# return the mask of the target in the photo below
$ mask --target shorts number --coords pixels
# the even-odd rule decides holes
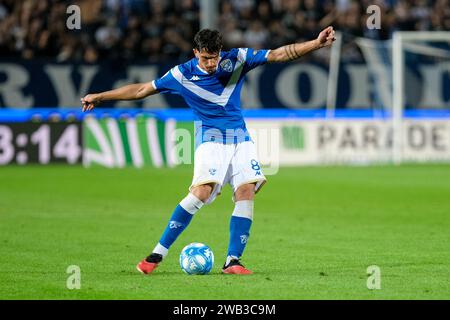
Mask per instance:
[[[251,165],[252,169],[256,171],[255,176],[260,175],[261,175],[260,166],[257,160],[253,159],[251,161]]]
[[[258,162],[258,160],[257,162],[254,158],[252,161],[251,159],[251,163],[252,169],[257,171],[260,170],[260,166]]]

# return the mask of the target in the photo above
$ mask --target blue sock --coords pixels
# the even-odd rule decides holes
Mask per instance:
[[[185,229],[192,219],[193,215],[184,209],[181,205],[177,205],[172,215],[168,225],[165,230],[159,242],[163,246],[167,249],[171,248],[170,247],[181,233]]]
[[[190,192],[179,204],[175,209],[172,215],[168,225],[165,230],[159,242],[153,250],[152,252],[160,254],[164,257],[168,254],[168,250],[173,243],[188,225],[192,219],[195,213],[202,207],[204,203]]]
[[[228,250],[228,256],[233,256],[239,259],[242,255],[248,240],[250,228],[253,220],[244,217],[240,217],[232,215],[230,222],[230,238]]]

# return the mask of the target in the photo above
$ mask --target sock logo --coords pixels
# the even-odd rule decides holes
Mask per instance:
[[[177,221],[170,221],[169,224],[169,228],[171,229],[175,229],[183,226],[183,224]]]
[[[242,235],[240,236],[241,244],[246,244],[248,240],[248,236],[246,235]]]

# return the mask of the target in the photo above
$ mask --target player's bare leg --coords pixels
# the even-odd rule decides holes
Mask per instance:
[[[252,272],[244,267],[240,262],[240,259],[246,246],[253,217],[253,202],[255,194],[255,183],[249,183],[241,186],[237,189],[234,195],[235,201],[235,208],[230,221],[230,239],[227,257],[227,259],[223,267],[223,273],[230,274],[236,274],[245,275],[252,274]]]
[[[149,274],[154,271],[167,254],[170,247],[189,224],[194,215],[203,205],[209,198],[214,188],[214,184],[205,184],[194,187],[188,195],[188,196],[183,199],[175,209],[169,222],[159,242],[148,257],[141,261],[137,266],[137,270],[145,274]]]
[[[193,188],[192,187],[191,193],[204,203],[208,200],[211,195],[212,191],[214,188],[214,184],[212,183],[208,184],[205,184],[197,186]]]
[[[257,183],[248,183],[250,184],[245,184],[241,186],[236,190],[235,195],[235,201],[251,200],[252,201],[254,200],[255,192],[255,184]]]

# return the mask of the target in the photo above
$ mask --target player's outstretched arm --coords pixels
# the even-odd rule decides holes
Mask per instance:
[[[335,38],[335,32],[331,26],[321,31],[317,39],[301,43],[297,43],[284,46],[270,51],[268,57],[268,63],[279,63],[291,61],[295,60],[306,54],[318,49],[329,46],[334,42]]]
[[[97,105],[104,101],[121,100],[135,100],[142,99],[148,96],[158,93],[158,92],[153,86],[151,82],[146,83],[140,83],[127,85],[116,89],[99,93],[92,94],[88,94],[83,98],[81,98],[82,106],[82,111],[88,111],[93,109]]]

